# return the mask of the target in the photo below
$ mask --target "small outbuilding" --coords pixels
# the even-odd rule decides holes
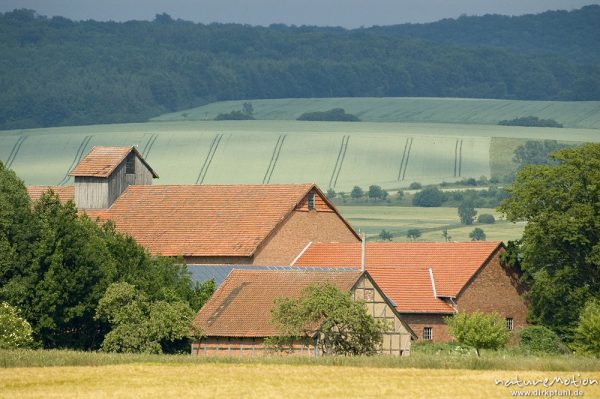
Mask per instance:
[[[278,332],[271,320],[271,312],[275,299],[281,297],[298,298],[305,287],[316,283],[329,283],[344,291],[350,292],[354,300],[364,300],[370,314],[377,320],[383,320],[391,327],[384,335],[381,353],[396,356],[406,356],[410,354],[411,341],[414,334],[397,312],[394,305],[383,293],[368,273],[355,270],[314,271],[310,270],[242,270],[234,269],[228,276],[198,314],[194,321],[195,325],[201,328],[206,337],[192,344],[192,354],[200,356],[212,355],[237,356],[260,356],[270,352],[264,342],[265,338],[277,336]],[[317,331],[309,343],[299,341],[292,344],[290,355],[319,356],[317,341],[320,335]]]

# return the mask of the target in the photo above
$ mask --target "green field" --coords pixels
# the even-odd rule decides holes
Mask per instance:
[[[394,241],[408,241],[406,234],[409,229],[417,228],[423,232],[418,241],[443,241],[442,230],[446,228],[453,241],[470,241],[469,234],[476,226],[482,228],[486,234],[486,240],[491,241],[502,241],[515,240],[521,238],[524,227],[523,223],[513,224],[502,219],[502,215],[493,209],[485,208],[477,209],[478,214],[493,214],[497,220],[495,224],[478,224],[467,226],[460,224],[456,208],[440,207],[432,208],[389,206],[338,206],[339,210],[355,229],[367,234],[368,238],[376,240],[379,233],[384,229],[394,234]]]
[[[357,123],[278,121],[196,121],[192,122],[157,122],[23,130],[0,132],[0,159],[15,171],[28,184],[56,185],[62,182],[70,169],[95,145],[123,146],[135,144],[161,177],[157,184],[291,183],[315,182],[324,189],[332,187],[337,191],[349,191],[355,184],[366,188],[375,183],[389,190],[406,187],[412,182],[417,181],[425,184],[459,180],[465,177],[492,176],[495,172],[490,167],[490,154],[507,139],[551,139],[573,141],[600,141],[600,131],[595,129],[526,128],[482,125],[394,123]],[[505,151],[505,160],[497,159],[493,165],[510,165],[512,156]]]
[[[363,121],[378,122],[454,123],[461,124],[487,124],[496,125],[499,121],[526,116],[536,116],[542,119],[555,119],[566,127],[585,128],[600,128],[600,101],[563,102],[557,101],[532,101],[454,98],[303,98],[299,99],[278,99],[227,101],[211,103],[204,106],[162,115],[153,119],[159,121],[210,120],[220,113],[227,113],[234,110],[241,110],[244,102],[252,102],[256,119],[267,120],[294,120],[304,112],[324,111],[334,108],[343,108],[349,113],[356,115]]]

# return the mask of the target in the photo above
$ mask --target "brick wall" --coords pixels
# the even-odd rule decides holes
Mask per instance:
[[[432,342],[447,342],[452,340],[448,333],[448,329],[443,318],[451,315],[437,314],[426,314],[420,313],[412,314],[404,313],[400,315],[404,321],[410,326],[417,336],[418,338],[417,342],[423,342],[423,331],[425,327],[432,327]]]
[[[353,234],[351,230],[335,212],[309,211],[293,211],[290,217],[267,239],[254,258],[253,264],[260,265],[289,265],[309,242],[359,242],[358,238]]]
[[[510,271],[501,266],[500,255],[506,250],[500,249],[484,268],[479,271],[459,295],[455,301],[457,303],[459,311],[469,312],[480,311],[488,313],[495,312],[499,313],[503,318],[513,318],[513,330],[517,331],[527,325],[526,319],[528,310],[523,295],[525,290],[524,286],[518,283],[518,276]]]
[[[527,307],[523,297],[526,288],[518,282],[518,276],[501,266],[500,257],[505,249],[500,249],[476,275],[469,281],[455,300],[459,312],[470,312],[479,311],[487,313],[498,312],[504,319],[513,318],[513,331],[517,331],[526,326]],[[432,326],[432,342],[447,342],[453,340],[443,319],[447,315],[433,314],[411,314],[403,313],[402,317],[416,333],[420,342],[423,342],[423,328]]]

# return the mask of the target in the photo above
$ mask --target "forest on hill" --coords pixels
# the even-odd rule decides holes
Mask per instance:
[[[0,14],[0,129],[7,129],[143,121],[151,117],[220,100],[319,97],[456,97],[545,100],[600,100],[599,24],[600,6],[590,6],[571,12],[554,12],[518,17],[466,17],[429,24],[353,29],[275,25],[260,27],[236,24],[200,24],[174,19],[165,14],[157,15],[154,21],[103,22],[75,21],[60,17],[48,18],[24,9]]]

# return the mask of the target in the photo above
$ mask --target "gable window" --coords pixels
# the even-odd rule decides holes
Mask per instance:
[[[432,340],[432,327],[424,327],[423,332],[423,340],[428,341]]]
[[[506,318],[505,323],[506,328],[508,331],[512,331],[513,329],[513,318]]]
[[[127,158],[126,161],[126,174],[135,174],[135,155],[132,153],[130,153]]]
[[[308,210],[315,210],[315,194],[316,193],[312,192],[308,194]]]

